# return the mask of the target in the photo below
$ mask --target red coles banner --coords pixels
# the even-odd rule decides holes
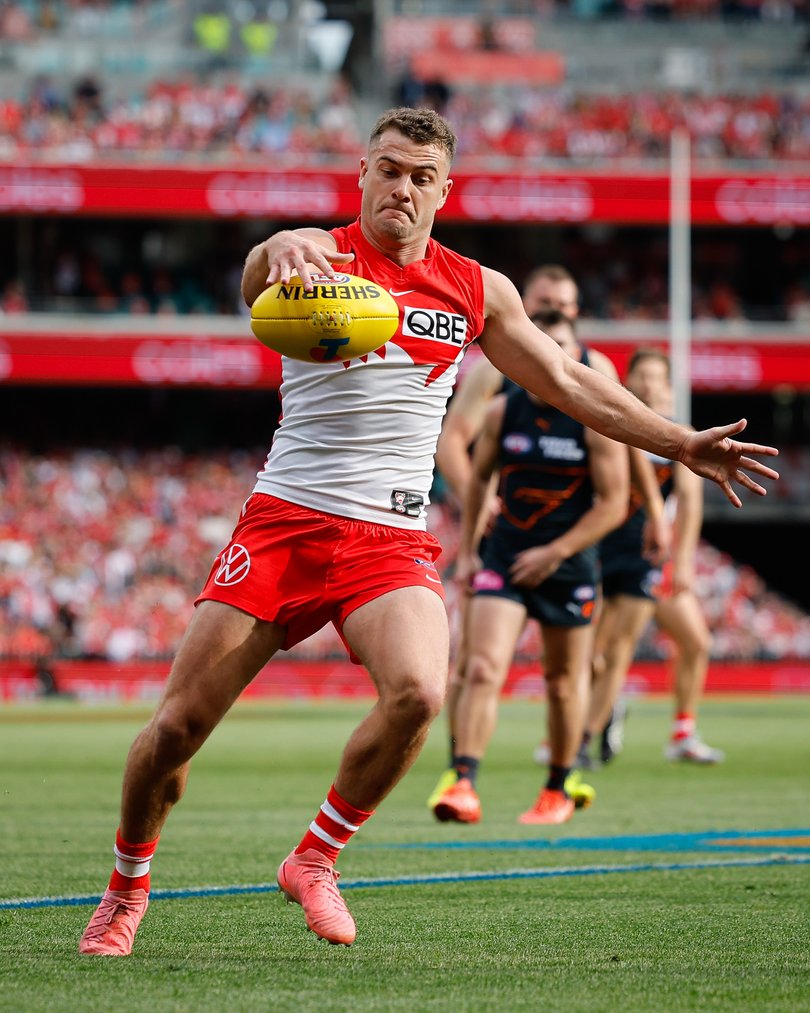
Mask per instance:
[[[359,212],[358,169],[331,172],[293,166],[271,171],[250,168],[85,166],[20,164],[0,166],[0,214],[113,215],[181,216],[203,218],[253,217],[266,219],[335,221],[352,219]],[[663,224],[669,219],[669,181],[665,173],[478,173],[466,168],[453,173],[455,185],[441,218],[457,222],[586,222]],[[810,176],[768,174],[739,176],[696,174],[691,182],[692,216],[695,224],[761,225],[810,225]]]
[[[201,318],[198,330],[187,324],[185,331],[153,328],[138,330],[130,323],[126,333],[120,333],[120,318],[111,318],[106,331],[104,318],[93,318],[93,333],[83,332],[79,323],[63,319],[59,334],[33,316],[0,318],[0,383],[184,386],[227,388],[276,388],[281,380],[280,357],[252,338],[247,321],[239,318]],[[760,334],[756,339],[700,339],[693,345],[691,363],[693,389],[700,392],[767,391],[782,386],[810,390],[810,342],[791,342],[779,335]],[[585,336],[589,346],[601,349],[612,359],[623,376],[630,356],[638,345],[665,347],[659,332],[620,341],[601,338],[597,330]],[[214,320],[208,333],[206,320]]]

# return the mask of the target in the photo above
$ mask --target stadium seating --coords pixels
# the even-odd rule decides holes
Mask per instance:
[[[339,77],[323,97],[305,89],[256,84],[241,78],[209,85],[190,80],[153,80],[135,92],[117,93],[115,85],[84,77],[63,85],[43,76],[29,82],[27,93],[0,102],[3,160],[33,158],[61,163],[82,163],[101,158],[134,157],[158,161],[244,159],[283,155],[286,161],[360,156],[364,122],[362,109]],[[721,162],[727,160],[797,162],[810,158],[810,97],[793,91],[683,93],[679,92],[596,94],[568,87],[533,87],[527,82],[512,85],[453,89],[441,105],[460,136],[460,159],[503,168],[512,160],[523,159],[587,164],[666,157],[672,128],[683,125],[692,134],[695,157]]]

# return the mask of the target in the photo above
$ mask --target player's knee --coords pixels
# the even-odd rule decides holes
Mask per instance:
[[[498,668],[491,659],[481,654],[473,654],[470,658],[466,670],[465,679],[471,688],[496,691],[499,689],[500,675]]]
[[[566,673],[555,674],[546,672],[545,676],[547,700],[559,703],[565,703],[573,698],[575,690],[573,678]]]
[[[695,661],[701,661],[709,657],[711,645],[711,636],[708,630],[704,629],[690,630],[687,636],[683,637],[678,646],[682,655],[686,660]]]
[[[208,729],[200,719],[187,712],[164,707],[154,718],[150,728],[150,742],[153,761],[159,766],[173,767],[183,763],[190,759],[203,743],[208,733]]]
[[[396,720],[407,724],[411,727],[428,724],[439,714],[443,706],[445,697],[445,686],[434,681],[410,680],[385,696],[381,702]]]

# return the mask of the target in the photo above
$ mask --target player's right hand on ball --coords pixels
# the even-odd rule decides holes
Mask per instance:
[[[341,253],[334,249],[324,245],[319,236],[309,236],[289,230],[277,233],[264,243],[268,266],[267,285],[271,285],[277,282],[288,283],[293,274],[298,274],[306,291],[311,291],[313,287],[312,273],[320,273],[332,278],[335,273],[333,265],[344,266],[354,259],[354,253]],[[325,240],[330,241],[329,233],[323,233]]]

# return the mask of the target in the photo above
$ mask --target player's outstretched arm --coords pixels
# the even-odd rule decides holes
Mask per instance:
[[[776,456],[776,448],[737,443],[731,437],[745,428],[745,422],[696,433],[655,413],[619,384],[580,364],[561,351],[555,342],[536,327],[526,315],[516,289],[506,277],[488,269],[483,269],[486,322],[478,343],[488,358],[504,373],[525,388],[603,435],[684,464],[697,474],[717,482],[734,506],[742,505],[731,485],[735,482],[761,495],[766,491],[745,472],[751,472],[764,478],[775,479],[779,475],[753,456]]]
[[[287,283],[295,272],[299,275],[306,290],[312,291],[312,268],[331,277],[334,273],[333,263],[345,264],[351,261],[354,255],[350,253],[338,253],[334,239],[327,231],[314,228],[304,228],[297,230],[281,230],[253,248],[248,255],[243,272],[241,287],[243,298],[249,307],[268,286],[278,282]]]

